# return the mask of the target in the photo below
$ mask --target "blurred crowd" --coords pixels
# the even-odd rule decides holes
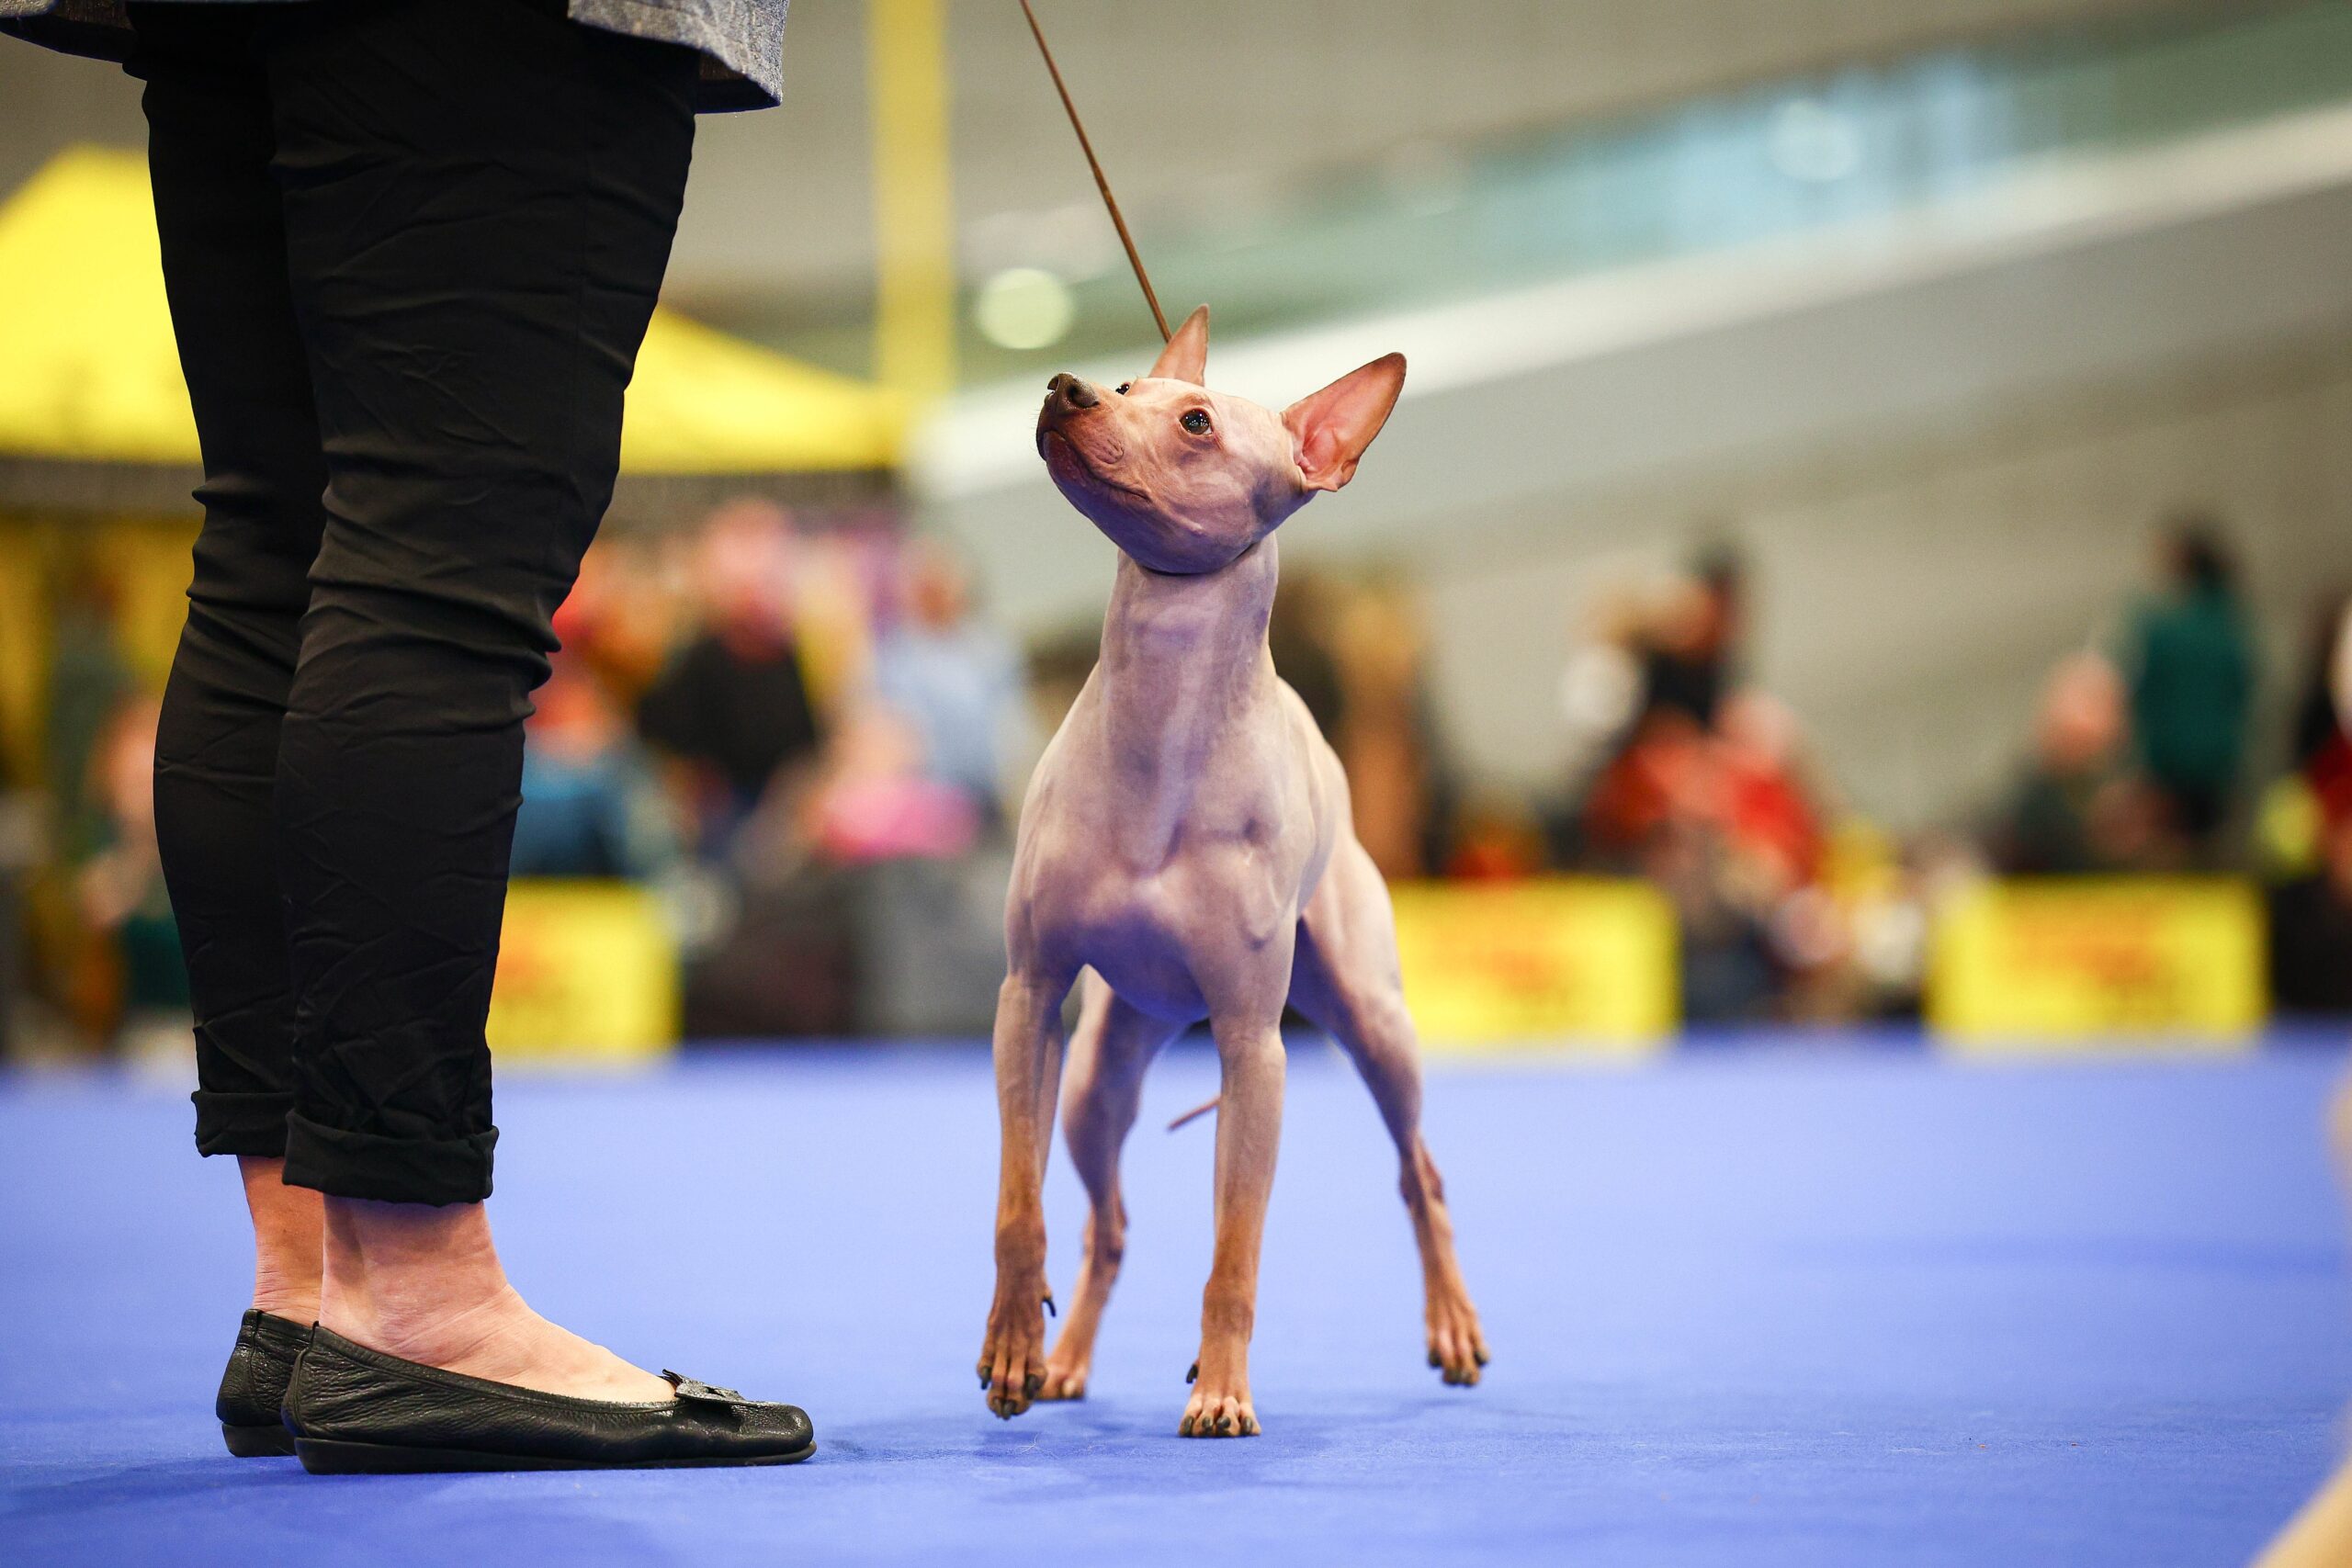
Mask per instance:
[[[2288,1013],[2352,1013],[2352,756],[2340,718],[2333,669],[2352,602],[2339,591],[2316,604],[2298,666],[2286,672],[2293,703],[2282,746],[2258,751],[2259,635],[2243,598],[2233,557],[2219,522],[2194,515],[2178,521],[2161,539],[2160,587],[2132,609],[2113,646],[2087,648],[2063,660],[2045,680],[2027,755],[1984,831],[1987,861],[2002,874],[2238,873],[2258,876],[2268,900],[2273,1005]]]
[[[906,536],[885,516],[804,530],[781,507],[748,501],[724,508],[692,535],[609,538],[594,549],[556,625],[563,648],[532,718],[513,865],[516,876],[628,876],[654,882],[669,893],[686,947],[686,1030],[695,1036],[837,1035],[874,1026],[861,984],[881,962],[876,921],[906,918],[876,868],[909,862],[970,867],[983,879],[1009,840],[1010,807],[1035,750],[1023,660],[1009,633],[977,612],[966,563],[944,542]],[[970,944],[994,949],[991,924],[968,931]]]
[[[1714,545],[1663,581],[1623,586],[1583,608],[1557,686],[1566,767],[1555,790],[1534,797],[1466,784],[1451,765],[1427,684],[1426,640],[1408,581],[1293,571],[1272,624],[1273,656],[1347,765],[1360,836],[1387,876],[1493,880],[1561,872],[1640,876],[1664,891],[1681,923],[1683,1014],[1692,1023],[1902,1017],[1918,1010],[1932,908],[1952,888],[1982,875],[2225,873],[2259,877],[2271,908],[2274,996],[2284,1012],[2352,1012],[2352,761],[2326,677],[2346,608],[2341,595],[2316,611],[2302,669],[2265,674],[2223,525],[2198,516],[2167,526],[2145,596],[2048,671],[2036,712],[2019,715],[2016,764],[1973,818],[1897,840],[1849,807],[1807,745],[1802,719],[1750,668],[1750,575],[1735,546]],[[887,513],[804,526],[781,507],[745,500],[685,531],[602,539],[556,623],[563,645],[531,719],[513,864],[518,877],[625,877],[658,889],[683,946],[689,1036],[759,1037],[984,1029],[997,964],[999,902],[1023,781],[1094,660],[1091,627],[1025,649],[977,603],[969,570],[950,544],[909,534]],[[54,848],[66,871],[28,910],[1,911],[31,932],[35,988],[88,1038],[185,1031],[186,986],[156,861],[150,783],[156,697],[107,649],[102,583],[61,609],[47,705]],[[2296,702],[2283,748],[2265,747],[2261,694],[2290,677]]]
[[[2064,656],[2048,673],[2010,773],[1974,818],[1896,840],[1847,807],[1806,750],[1797,716],[1748,676],[1743,654],[1747,576],[1736,553],[1713,548],[1660,589],[1610,597],[1565,670],[1560,705],[1580,759],[1552,841],[1555,865],[1645,875],[1672,897],[1684,933],[1684,1016],[1691,1021],[1907,1017],[1919,1007],[1932,910],[1957,887],[1984,875],[2233,874],[2258,877],[2269,907],[2272,998],[2281,1013],[2352,1013],[2352,758],[2332,694],[2330,671],[2352,604],[2339,592],[2316,606],[2284,748],[2262,748],[2260,634],[2243,595],[2224,526],[2215,518],[2184,514],[2161,530],[2150,588],[2116,619],[2116,630]]]
[[[1577,767],[1548,841],[1559,867],[1647,877],[1672,900],[1683,935],[1683,1013],[1691,1021],[1847,1016],[1862,1010],[1851,990],[1852,920],[1839,906],[1840,868],[1833,864],[1833,829],[1841,818],[1834,794],[1805,754],[1800,725],[1788,706],[1750,679],[1744,662],[1748,598],[1745,566],[1728,547],[1714,547],[1683,574],[1653,590],[1609,595],[1564,671],[1559,701]]]

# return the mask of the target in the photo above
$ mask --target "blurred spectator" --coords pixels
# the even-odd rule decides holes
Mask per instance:
[[[1028,733],[1033,748],[1027,761],[1033,765],[1041,750],[1040,738],[1051,738],[1065,719],[1091,674],[1099,654],[1100,633],[1092,627],[1071,627],[1029,644],[1027,660]]]
[[[515,876],[648,878],[660,870],[671,848],[660,805],[623,719],[594,674],[568,653],[558,657],[553,674],[535,697],[535,713],[527,722],[521,807],[515,825],[510,865]]]
[[[908,857],[946,860],[974,848],[981,823],[979,805],[967,789],[938,777],[926,768],[921,734],[912,720],[885,704],[865,705],[844,724],[827,757],[824,771],[810,796],[806,837],[822,857],[837,865]]]
[[[2294,871],[2269,894],[2273,1002],[2283,1012],[2352,1014],[2352,601],[2341,600],[2319,618],[2293,739],[2293,769],[2286,783],[2297,792],[2312,822],[2310,852],[2297,855]]]
[[[1633,734],[1601,772],[1587,795],[1583,812],[1583,839],[1589,854],[1603,868],[1623,870],[1636,866],[1645,849],[1678,819],[1693,819],[1704,810],[1709,734],[1689,713],[1672,705],[1651,710],[1637,720]]]
[[[1329,642],[1337,659],[1340,693],[1338,729],[1330,739],[1349,778],[1356,835],[1385,876],[1394,879],[1416,877],[1450,858],[1446,832],[1452,821],[1452,788],[1444,768],[1425,682],[1426,637],[1411,591],[1396,582],[1360,585],[1339,605]]]
[[[86,998],[91,1021],[103,1023],[131,1052],[186,1046],[189,1039],[189,990],[175,922],[156,850],[153,783],[157,702],[140,694],[119,703],[99,731],[91,760],[90,796],[101,814],[100,845],[79,867],[74,886],[82,917],[96,942],[88,950],[82,983],[99,994]]]
[[[2274,1005],[2284,1013],[2352,1015],[2352,811],[2340,810],[2323,818],[2318,868],[2274,888],[2270,897],[2271,976]]]
[[[693,780],[686,793],[707,850],[725,843],[782,772],[814,756],[822,735],[796,634],[790,597],[791,540],[786,517],[773,507],[754,502],[731,506],[712,517],[700,542],[697,575],[706,620],[700,632],[677,653],[638,701],[638,727],[646,739],[689,767]]]
[[[897,723],[911,726],[922,775],[960,792],[979,825],[990,828],[1001,821],[1008,760],[1022,751],[1021,730],[1025,722],[1020,656],[1008,635],[972,612],[968,570],[946,545],[924,539],[903,551],[899,572],[899,617],[877,640],[874,653],[874,690]]]
[[[2175,525],[2163,543],[2166,592],[2143,604],[2133,617],[2124,662],[2130,677],[2132,723],[2140,760],[2164,808],[2165,825],[2199,860],[2208,860],[2229,817],[2241,772],[2255,679],[2252,637],[2237,595],[2235,566],[2212,519],[2192,514]]]
[[[72,861],[92,853],[110,832],[107,806],[96,787],[105,775],[99,746],[133,689],[133,678],[116,640],[116,587],[91,562],[77,559],[69,568],[54,614],[53,644],[44,697],[46,716],[42,752],[60,850]]]
[[[1745,569],[1738,556],[1725,546],[1703,551],[1689,575],[1676,581],[1646,628],[1642,652],[1644,706],[1678,710],[1703,726],[1713,726],[1730,682],[1736,678],[1744,605]]]
[[[2295,715],[2290,765],[2324,807],[2333,813],[2352,813],[2352,736],[2346,736],[2342,684],[2352,678],[2352,671],[2340,668],[2346,654],[2352,654],[2352,596],[2339,596],[2316,618],[2303,691]]]
[[[574,587],[557,615],[554,624],[565,654],[575,660],[623,713],[633,712],[638,699],[662,672],[694,611],[695,541],[690,534],[666,535],[654,539],[607,533],[585,555]]]
[[[1543,825],[1522,803],[1508,795],[1487,792],[1470,800],[1462,807],[1451,834],[1451,852],[1442,870],[1449,878],[1467,881],[1506,881],[1535,874],[1543,869],[1546,849]]]
[[[2154,835],[2156,805],[2130,767],[2126,695],[2120,677],[2108,659],[2087,650],[2063,660],[2047,679],[2035,728],[2032,755],[1991,826],[1986,851],[1997,870],[2008,874],[2077,874],[2131,869],[2145,862]]]
[[[1666,893],[1676,912],[1680,940],[1680,1008],[1685,1021],[1702,1023],[1761,1021],[1772,1015],[1785,978],[1771,949],[1766,912],[1751,899],[1752,891],[1738,876],[1724,839],[1696,820],[1678,818],[1667,824],[1649,842],[1640,863],[1641,873]]]
[[[2348,599],[2340,615],[2332,663],[2332,682],[2339,723],[2347,734],[2352,734],[2352,599]]]
[[[1744,690],[1718,700],[1718,727],[1705,728],[1678,702],[1651,706],[1636,723],[1630,739],[1598,778],[1585,804],[1584,840],[1597,865],[1652,879],[1673,902],[1682,931],[1683,1015],[1697,1022],[1752,1020],[1780,1014],[1829,990],[1818,982],[1851,948],[1841,912],[1821,886],[1826,844],[1818,792],[1807,777],[1795,717],[1783,704],[1761,692]]]
[[[2339,593],[2329,598],[2313,617],[2300,691],[2290,719],[2286,769],[2259,793],[2254,820],[2257,867],[2274,881],[2301,879],[2319,869],[2324,854],[2324,829],[2332,815],[2352,808],[2352,744],[2340,723],[2335,685],[2339,631],[2352,609],[2352,601]]]
[[[1796,717],[1784,703],[1752,688],[1736,693],[1721,705],[1720,738],[1716,746],[1723,824],[1728,839],[1751,863],[1775,899],[1819,880],[1824,852],[1824,829],[1810,784],[1803,777]]]
[[[1339,737],[1345,717],[1340,670],[1331,644],[1339,618],[1339,592],[1330,580],[1309,570],[1289,571],[1282,578],[1269,628],[1270,649],[1278,675],[1296,692],[1327,740]]]

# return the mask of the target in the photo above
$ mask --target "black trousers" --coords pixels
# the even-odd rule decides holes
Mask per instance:
[[[205,1154],[284,1155],[287,1180],[344,1197],[445,1204],[487,1196],[496,1137],[485,1030],[530,693],[548,674],[551,621],[611,497],[626,389],[666,265],[691,154],[694,53],[568,23],[560,0],[315,0],[308,5],[133,5],[164,271],[205,467],[188,616],[165,694],[157,747],[155,807],[164,874],[184,941],[197,1020],[197,1144]]]

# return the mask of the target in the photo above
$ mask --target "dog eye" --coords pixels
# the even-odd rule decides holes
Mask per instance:
[[[1116,393],[1123,396],[1128,393],[1133,382],[1122,382],[1115,389]]]
[[[1207,434],[1211,429],[1210,416],[1202,410],[1194,409],[1184,413],[1180,422],[1184,429],[1196,435]]]

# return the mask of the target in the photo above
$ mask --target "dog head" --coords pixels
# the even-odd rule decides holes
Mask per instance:
[[[1151,570],[1182,575],[1215,571],[1238,558],[1317,492],[1345,485],[1399,396],[1406,368],[1402,355],[1387,354],[1278,413],[1248,400],[1210,390],[1204,384],[1209,316],[1204,306],[1191,314],[1144,378],[1113,387],[1100,387],[1066,373],[1052,378],[1037,425],[1038,449],[1060,491],[1125,553]]]

